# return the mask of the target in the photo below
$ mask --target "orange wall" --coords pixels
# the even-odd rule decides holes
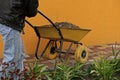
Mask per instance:
[[[56,22],[65,21],[70,22],[81,27],[81,28],[85,28],[92,29],[92,31],[84,37],[81,41],[82,42],[87,45],[89,46],[90,45],[101,44],[114,43],[115,41],[120,42],[120,4],[120,0],[40,0],[39,10],[40,10],[46,15],[54,22]],[[35,47],[37,43],[37,38],[35,35],[34,31],[26,24],[25,31],[25,35],[22,35],[26,53],[32,53],[35,51]],[[45,19],[39,15],[38,14],[35,18],[29,19],[28,20],[34,25],[40,25],[49,24],[49,22]],[[0,53],[2,53],[3,45],[2,40],[0,40],[1,47],[0,49]],[[42,40],[42,44],[41,42],[42,48],[39,49],[43,49],[44,44],[46,43],[45,40]]]

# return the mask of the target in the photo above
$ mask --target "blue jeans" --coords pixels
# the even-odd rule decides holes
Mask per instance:
[[[8,27],[5,25],[0,24],[0,33],[2,36],[4,43],[4,56],[2,62],[2,63],[6,63],[10,65],[6,68],[6,72],[7,74],[9,70],[20,69],[18,70],[23,71],[24,67],[23,65],[24,53],[24,49],[21,37],[20,32],[9,27]],[[5,65],[1,64],[0,69],[1,72],[3,70],[3,66]],[[18,80],[16,74],[12,74],[14,75],[14,80]],[[13,64],[10,63],[15,63],[13,67]],[[0,76],[3,76],[2,73]]]

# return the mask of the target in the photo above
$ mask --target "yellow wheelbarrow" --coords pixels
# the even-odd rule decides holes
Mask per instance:
[[[49,39],[49,40],[40,57],[44,56],[45,57],[49,59],[53,59],[56,58],[57,54],[59,57],[59,58],[63,58],[61,56],[62,53],[65,53],[65,59],[67,58],[68,54],[69,53],[71,49],[73,44],[77,45],[76,46],[76,49],[74,53],[75,53],[75,60],[81,62],[81,63],[85,63],[86,62],[88,58],[88,54],[87,47],[85,46],[81,43],[80,42],[81,39],[90,31],[92,30],[88,29],[82,29],[77,26],[67,22],[62,22],[54,23],[47,17],[42,13],[39,10],[38,13],[39,13],[49,21],[52,25],[36,26],[34,26],[26,20],[26,21],[35,31],[37,35],[38,39],[38,43],[36,49],[35,55],[38,60],[39,58],[37,54],[38,54],[38,49],[40,42],[40,38],[42,38]],[[67,50],[65,51],[64,52],[62,48],[63,46],[63,42],[66,42],[64,41],[70,42],[70,44]],[[59,42],[59,47],[58,45]]]

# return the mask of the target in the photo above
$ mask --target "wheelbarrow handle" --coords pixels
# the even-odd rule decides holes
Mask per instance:
[[[39,59],[38,54],[38,50],[40,42],[40,35],[36,27],[34,27],[31,23],[26,20],[24,21],[31,26],[34,30],[38,38],[38,41],[35,53],[35,57],[38,59]]]
[[[40,35],[36,27],[34,27],[31,23],[26,20],[24,21],[31,26],[34,30],[38,38],[40,38]]]
[[[29,21],[25,20],[26,23],[29,24],[34,30],[34,27]]]
[[[63,36],[60,30],[52,21],[53,20],[51,20],[40,11],[38,10],[39,15],[40,14],[50,22],[53,26],[54,27],[55,27],[59,34],[62,40],[63,38]]]
[[[35,54],[36,58],[39,59],[38,54],[38,49],[40,42],[40,34],[38,30],[37,31],[37,27],[34,27],[31,23],[26,20],[24,21],[31,26],[34,30],[38,38],[38,41]],[[51,20],[41,12],[38,10],[38,13],[48,20],[53,26],[54,27],[55,27],[58,32],[59,35],[61,39],[60,41],[64,40],[63,39],[63,36],[60,30],[52,21],[53,20]]]

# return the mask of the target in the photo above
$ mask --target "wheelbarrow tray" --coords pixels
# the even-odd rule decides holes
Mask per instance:
[[[88,29],[83,29],[79,28],[81,29],[67,28],[59,28],[63,36],[63,38],[65,41],[69,41],[72,42],[70,41],[74,42],[78,42],[90,31],[92,30]],[[60,40],[61,38],[57,30],[55,29],[57,28],[51,27],[37,27],[39,33],[42,39],[43,38],[44,38],[52,40]]]

